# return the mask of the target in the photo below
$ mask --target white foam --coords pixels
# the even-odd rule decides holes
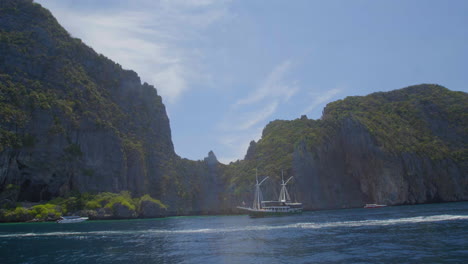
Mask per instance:
[[[383,226],[403,224],[411,224],[418,223],[437,222],[443,221],[462,220],[468,220],[468,215],[436,215],[434,216],[422,216],[406,218],[375,220],[349,221],[337,222],[315,223],[298,223],[292,225],[298,228],[320,228],[343,227],[351,227],[374,226]]]
[[[170,230],[157,229],[141,230],[117,231],[100,231],[78,232],[57,232],[35,233],[20,233],[0,234],[0,238],[17,237],[56,236],[110,236],[117,235],[140,234],[183,234],[206,233],[220,233],[246,231],[259,231],[285,229],[314,229],[348,227],[382,226],[405,224],[425,223],[445,221],[462,220],[468,220],[468,215],[436,215],[432,216],[423,216],[403,218],[376,220],[346,221],[316,223],[312,222],[297,223],[285,225],[275,225],[271,226],[267,225],[254,225],[242,227],[228,228],[212,228],[192,229]]]

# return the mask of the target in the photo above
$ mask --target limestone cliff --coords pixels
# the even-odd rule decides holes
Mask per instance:
[[[149,194],[168,205],[168,212],[174,214],[202,213],[219,212],[224,183],[220,177],[223,167],[211,151],[205,161],[191,161],[178,157],[174,151],[168,117],[162,99],[153,86],[141,82],[136,73],[125,69],[90,48],[64,30],[47,10],[29,0],[3,0],[0,9],[0,114],[2,118],[0,124],[0,203],[13,204],[17,201],[45,201],[58,196],[66,196],[72,193],[87,193],[130,191],[135,196]]]
[[[77,39],[73,38],[61,27],[50,13],[39,5],[27,0],[13,1],[2,1],[0,8],[0,112],[2,119],[0,130],[0,191],[11,185],[19,187],[17,200],[39,201],[74,191],[87,192],[131,190],[134,194],[150,193],[155,196],[160,196],[159,183],[167,161],[175,156],[168,119],[162,100],[153,86],[141,82],[136,73],[128,70],[97,53]]]
[[[461,92],[454,92],[437,85],[418,85],[385,93],[377,93],[362,97],[350,97],[327,105],[321,120],[310,120],[305,117],[290,121],[273,121],[265,128],[261,139],[256,143],[252,143],[245,161],[231,164],[235,172],[230,172],[231,186],[238,190],[233,196],[237,203],[243,197],[248,197],[247,178],[252,179],[253,167],[273,177],[278,182],[281,169],[295,176],[295,182],[291,187],[297,194],[296,198],[304,203],[306,208],[311,209],[358,207],[367,203],[408,204],[468,200],[468,136],[467,132],[468,124],[468,94]]]
[[[172,214],[200,214],[221,213],[228,212],[232,206],[224,206],[224,200],[226,187],[225,181],[222,177],[226,166],[218,162],[216,157],[211,150],[207,157],[202,161],[194,161],[178,158],[171,160],[169,165],[172,169],[167,171],[161,182],[161,193],[163,201],[169,204],[168,212]]]

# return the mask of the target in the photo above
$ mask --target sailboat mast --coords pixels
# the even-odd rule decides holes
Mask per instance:
[[[257,170],[256,168],[256,181],[255,190],[253,206],[252,208],[255,209],[259,209],[259,199],[260,191],[258,179]]]
[[[286,185],[293,177],[292,175],[285,183],[283,176],[283,170],[282,172],[282,181],[280,194],[279,198],[279,202],[283,202],[290,201],[290,196],[287,190]]]
[[[268,176],[266,177],[259,183],[258,179],[257,170],[256,171],[256,184],[254,200],[253,205],[253,209],[261,209],[261,203],[263,199],[261,191],[260,186],[265,180],[269,178]]]

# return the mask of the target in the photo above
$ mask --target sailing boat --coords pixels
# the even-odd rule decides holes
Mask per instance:
[[[270,177],[267,176],[259,183],[257,173],[256,178],[255,192],[254,199],[252,208],[246,207],[238,206],[239,209],[247,211],[251,218],[252,217],[279,216],[286,215],[301,213],[303,209],[302,207],[302,203],[292,202],[289,194],[286,187],[287,183],[293,178],[292,176],[285,182],[282,174],[282,178],[281,189],[278,201],[263,201],[260,185],[264,182]]]

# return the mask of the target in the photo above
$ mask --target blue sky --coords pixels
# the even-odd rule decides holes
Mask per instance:
[[[378,91],[387,91],[421,83],[437,83],[457,91],[468,91],[468,1],[386,0],[301,1],[255,0],[230,1],[226,0],[108,0],[39,0],[72,35],[81,39],[96,50],[120,64],[125,68],[135,70],[143,81],[154,85],[163,99],[170,118],[173,142],[178,155],[194,160],[203,159],[212,149],[220,161],[226,163],[243,158],[250,141],[260,139],[262,130],[267,123],[276,119],[295,119],[305,114],[310,118],[319,119],[326,103],[354,95],[364,95]]]

